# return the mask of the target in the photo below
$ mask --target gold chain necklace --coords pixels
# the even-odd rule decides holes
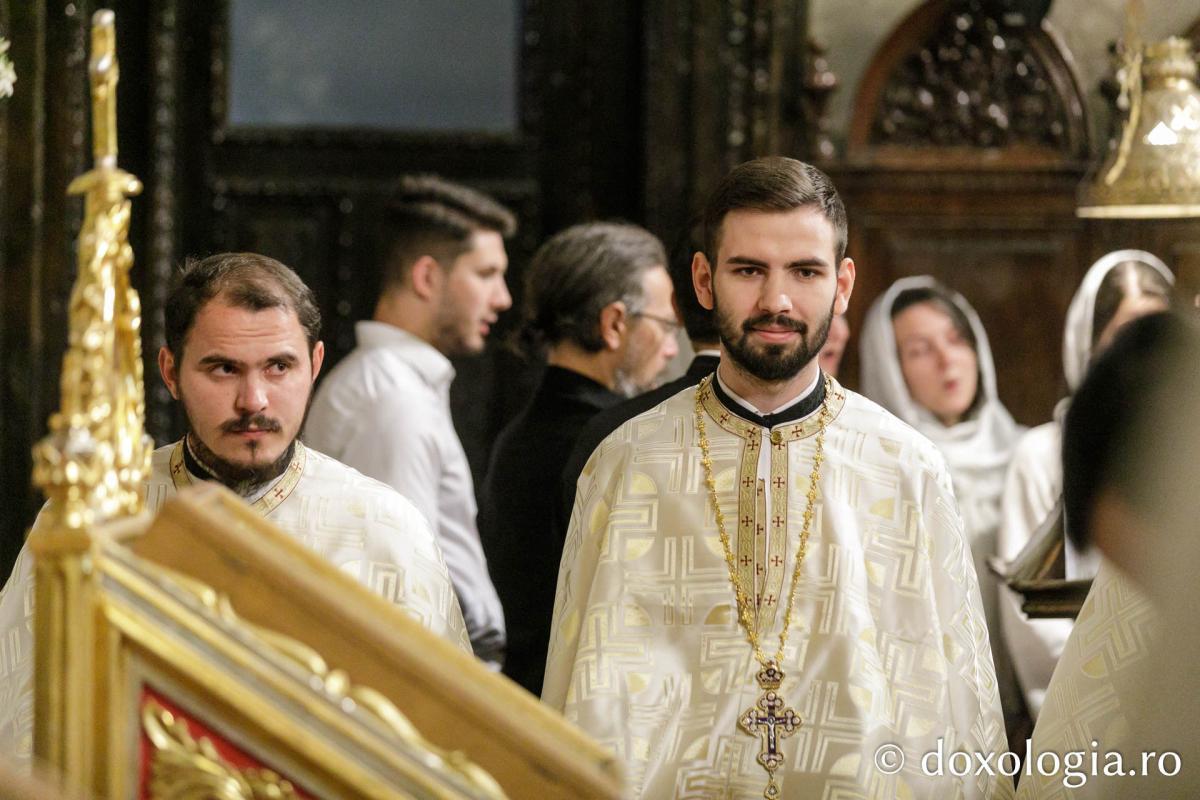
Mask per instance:
[[[755,659],[762,667],[756,677],[762,692],[754,708],[747,710],[738,720],[739,727],[745,732],[760,739],[760,752],[756,760],[768,772],[768,784],[764,792],[765,800],[777,800],[780,796],[774,773],[785,761],[779,749],[780,740],[793,734],[800,727],[802,720],[786,703],[778,691],[785,675],[780,667],[791,622],[796,591],[806,555],[823,455],[824,436],[829,417],[830,382],[826,376],[809,487],[798,548],[790,585],[778,650],[773,659],[768,659],[761,649],[759,633],[751,616],[750,594],[740,582],[730,540],[718,499],[705,423],[702,395],[713,379],[709,378],[698,387],[695,397],[695,414],[706,484],[731,582],[734,589],[740,622],[752,647]]]

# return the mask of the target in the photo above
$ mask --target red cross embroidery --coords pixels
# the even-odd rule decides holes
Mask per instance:
[[[775,527],[779,527],[783,525],[784,521],[781,517],[777,516],[773,518],[773,523]]]
[[[741,523],[744,526],[749,527],[753,522],[753,520],[747,516],[742,518]]]
[[[785,482],[781,477],[777,477],[773,480],[773,484],[777,490],[783,488]]]
[[[773,594],[768,596],[766,603],[769,607],[775,605],[776,599]]]
[[[778,567],[782,564],[782,560],[780,556],[776,555],[772,557],[771,562],[774,566]]]
[[[748,556],[743,556],[740,560],[743,566],[747,566],[750,564],[751,560]]]
[[[755,570],[756,575],[762,575],[764,570],[762,564],[757,564]]]
[[[743,478],[742,485],[748,488],[753,484],[753,480],[749,477]]]

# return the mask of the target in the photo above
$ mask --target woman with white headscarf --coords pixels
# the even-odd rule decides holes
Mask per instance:
[[[1175,277],[1159,258],[1140,250],[1120,250],[1105,255],[1089,268],[1069,307],[1064,330],[1063,365],[1069,391],[1073,392],[1080,384],[1094,355],[1106,347],[1123,324],[1146,314],[1167,309]],[[1069,396],[1058,403],[1052,421],[1030,430],[1016,445],[1001,501],[1002,522],[997,539],[997,553],[1004,561],[1014,559],[1054,509],[1061,495],[1063,480],[1061,456],[1062,425],[1069,403]],[[1020,609],[1020,596],[1003,586],[1001,608],[1002,630],[1032,717],[1037,719],[1049,682],[1074,623],[1069,619],[1028,619]],[[1082,555],[1067,541],[1066,574],[1073,578],[1092,577],[1098,565],[1094,555]]]
[[[994,365],[987,335],[973,307],[960,295],[927,275],[899,279],[873,304],[866,316],[860,341],[863,394],[877,402],[928,437],[946,457],[976,567],[1007,724],[1012,732],[1025,727],[1020,691],[998,632],[998,585],[986,566],[986,559],[994,553],[1005,474],[1015,444],[1023,429],[1017,425],[998,397]]]

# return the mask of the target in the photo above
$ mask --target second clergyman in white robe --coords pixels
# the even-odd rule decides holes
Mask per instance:
[[[298,442],[291,463],[283,474],[245,499],[274,524],[384,598],[404,609],[430,630],[470,653],[464,621],[441,553],[428,522],[412,504],[390,488]],[[30,756],[32,721],[33,605],[33,558],[26,547],[21,551],[10,578],[0,593],[0,638],[4,662],[0,670],[0,754],[23,759]],[[182,442],[154,450],[145,506],[156,512],[171,495],[200,478],[191,474],[184,463]]]
[[[976,577],[944,460],[929,442],[878,406],[832,382],[828,425],[813,524],[782,667],[787,676],[779,692],[802,719],[800,729],[779,744],[786,761],[776,775],[783,797],[1011,797],[1012,783],[1006,776],[925,776],[920,763],[929,751],[1003,752],[1007,744]],[[757,761],[761,743],[738,728],[738,719],[758,699],[757,664],[738,621],[735,599],[707,490],[694,416],[695,389],[688,389],[626,423],[599,445],[580,478],[560,574],[543,700],[618,754],[626,766],[632,796],[644,798],[761,798],[768,778]],[[740,417],[706,385],[703,396],[707,431],[720,503],[743,585],[754,587],[763,649],[769,656],[777,648],[806,501],[819,413],[767,430]],[[882,746],[898,746],[905,763],[893,774],[894,758],[879,769],[875,754]]]

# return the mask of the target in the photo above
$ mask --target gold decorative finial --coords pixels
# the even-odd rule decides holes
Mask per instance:
[[[93,105],[94,168],[72,181],[67,193],[85,195],[85,215],[79,239],[79,270],[70,298],[68,349],[63,358],[60,411],[50,416],[49,434],[34,447],[34,481],[49,497],[48,515],[56,525],[77,529],[120,515],[138,513],[144,504],[144,478],[148,474],[152,442],[144,431],[144,392],[140,337],[141,303],[128,278],[134,255],[128,241],[131,197],[143,188],[136,177],[117,168],[116,92],[118,77],[114,13],[102,9],[93,15],[92,48],[89,72]]]

